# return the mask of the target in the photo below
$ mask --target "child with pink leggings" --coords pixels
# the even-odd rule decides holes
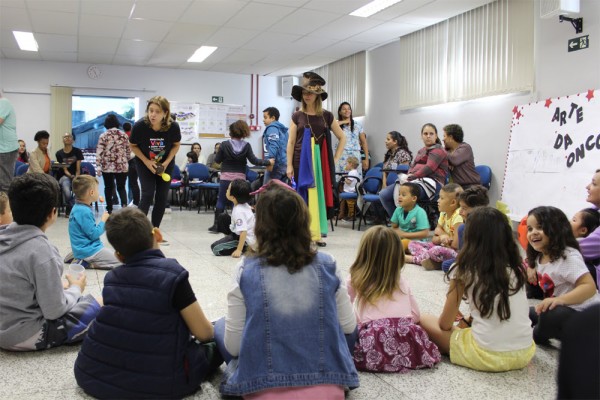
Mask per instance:
[[[456,257],[458,245],[458,227],[463,223],[463,219],[459,212],[459,205],[458,196],[463,190],[461,186],[455,183],[451,183],[446,185],[441,189],[438,204],[438,208],[440,212],[440,216],[431,242],[425,242],[413,241],[409,243],[408,247],[410,254],[406,258],[406,262],[421,265],[427,270],[441,269],[442,262]]]

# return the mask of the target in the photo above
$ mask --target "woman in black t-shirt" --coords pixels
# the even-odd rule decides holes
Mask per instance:
[[[154,205],[151,220],[154,227],[159,227],[164,214],[171,180],[166,181],[162,179],[162,165],[165,173],[171,175],[174,167],[174,158],[180,146],[181,135],[179,125],[171,119],[170,105],[167,99],[161,96],[156,96],[148,100],[145,116],[134,124],[130,139],[131,150],[136,156],[136,164],[141,186],[141,199],[139,205],[139,209],[147,214],[154,198]]]

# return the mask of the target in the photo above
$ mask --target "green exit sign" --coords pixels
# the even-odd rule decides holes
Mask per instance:
[[[215,103],[223,103],[223,97],[221,96],[212,96],[212,102]]]

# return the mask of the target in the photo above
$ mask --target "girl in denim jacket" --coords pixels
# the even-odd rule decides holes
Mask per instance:
[[[344,399],[344,388],[358,388],[359,380],[351,355],[356,338],[356,322],[346,287],[332,257],[316,251],[311,242],[307,208],[302,198],[293,191],[270,184],[269,189],[261,195],[257,204],[255,232],[257,241],[257,250],[238,264],[234,287],[228,294],[228,315],[215,324],[215,339],[222,354],[228,363],[220,389],[222,394],[240,396],[249,399],[323,398],[332,399]]]

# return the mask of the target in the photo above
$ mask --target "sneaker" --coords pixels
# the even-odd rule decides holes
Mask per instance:
[[[166,240],[164,239],[160,242],[158,243],[162,246],[168,246],[171,244]]]
[[[441,262],[437,262],[430,259],[424,259],[421,264],[425,270],[429,271],[436,270],[441,270]]]
[[[70,264],[74,260],[74,256],[72,252],[69,252],[65,257],[63,262],[66,264]]]

